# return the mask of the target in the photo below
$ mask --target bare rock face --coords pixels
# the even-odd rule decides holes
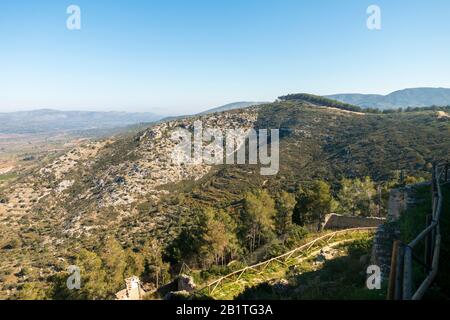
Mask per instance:
[[[196,285],[192,277],[185,275],[180,275],[178,279],[178,291],[184,291],[191,292],[195,291],[196,287]]]

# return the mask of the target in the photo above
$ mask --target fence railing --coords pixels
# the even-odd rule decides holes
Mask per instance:
[[[313,248],[318,245],[328,244],[334,237],[343,234],[364,231],[375,231],[377,227],[362,227],[358,228],[354,228],[332,232],[317,238],[290,251],[278,256],[256,264],[230,273],[208,284],[196,292],[206,292],[209,294],[213,294],[215,290],[219,287],[219,285],[228,280],[236,282],[247,272],[253,271],[259,272],[263,272],[271,263],[275,263],[285,265],[289,259],[297,259],[301,256],[303,256]]]
[[[395,241],[393,247],[389,282],[388,297],[389,300],[420,300],[424,295],[437,276],[439,264],[439,258],[441,243],[440,222],[443,201],[441,184],[448,182],[449,177],[448,172],[450,168],[449,163],[433,165],[432,182],[432,214],[427,217],[427,224],[424,230],[413,240],[408,244],[404,244],[400,241]],[[426,271],[426,277],[413,293],[413,262],[415,261],[422,265]],[[419,258],[415,251],[418,245],[424,241],[424,258]]]

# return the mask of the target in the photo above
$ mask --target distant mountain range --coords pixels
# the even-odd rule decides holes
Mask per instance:
[[[166,121],[172,119],[182,118],[187,116],[180,116],[164,118],[165,117],[156,114],[147,112],[139,113],[115,112],[68,111],[62,111],[50,109],[37,109],[39,110],[14,112],[8,113],[0,113],[0,134],[27,134],[56,133],[93,130],[115,129],[143,123],[150,123],[162,120]],[[210,109],[201,113],[201,115],[232,110],[263,104],[263,102],[244,102],[237,102]]]
[[[10,113],[0,113],[0,133],[15,134],[30,134],[41,133],[64,132],[89,130],[98,129],[108,129],[124,127],[135,124],[158,121],[162,117],[152,113],[103,112],[75,111],[62,111],[47,109],[41,109],[39,110],[14,112]]]
[[[325,96],[328,98],[340,101],[346,103],[359,106],[365,108],[372,108],[387,109],[413,107],[422,107],[435,105],[438,106],[445,106],[450,105],[450,89],[446,88],[410,88],[412,89],[407,89],[396,91],[387,95],[367,94],[338,94]]]
[[[7,113],[0,113],[0,133],[7,134],[24,134],[62,132],[114,129],[142,123],[149,123],[161,120],[179,119],[189,116],[178,116],[165,118],[156,114],[147,112],[140,113],[110,112],[68,111],[61,111],[49,109],[42,109],[38,110]],[[444,88],[413,88],[396,91],[387,95],[367,94],[340,94],[328,95],[324,97],[364,108],[390,109],[412,107],[422,107],[435,105],[440,106],[450,105],[450,89]],[[202,115],[239,109],[260,105],[268,102],[241,101],[206,110],[197,115]]]

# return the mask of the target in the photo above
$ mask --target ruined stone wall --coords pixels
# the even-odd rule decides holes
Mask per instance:
[[[379,266],[381,270],[383,278],[388,278],[390,271],[392,250],[394,241],[400,239],[400,232],[396,226],[392,224],[389,223],[382,225],[378,228],[374,237],[371,259],[371,264]]]
[[[377,227],[385,222],[385,218],[369,217],[364,217],[346,216],[334,214],[326,215],[325,221],[323,225],[323,229],[332,230],[347,229],[351,228],[372,227]]]

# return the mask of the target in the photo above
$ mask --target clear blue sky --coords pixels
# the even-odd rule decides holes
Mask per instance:
[[[188,0],[1,0],[0,8],[0,112],[44,107],[61,109],[151,111],[167,114],[188,113],[235,101],[272,101],[279,95],[297,92],[324,94],[349,92],[384,93],[408,87],[428,86],[450,87],[450,0],[440,0]],[[371,31],[366,28],[366,8],[372,4],[380,5],[382,12],[382,31]],[[81,6],[82,29],[77,31],[66,30],[66,8],[72,4]]]

